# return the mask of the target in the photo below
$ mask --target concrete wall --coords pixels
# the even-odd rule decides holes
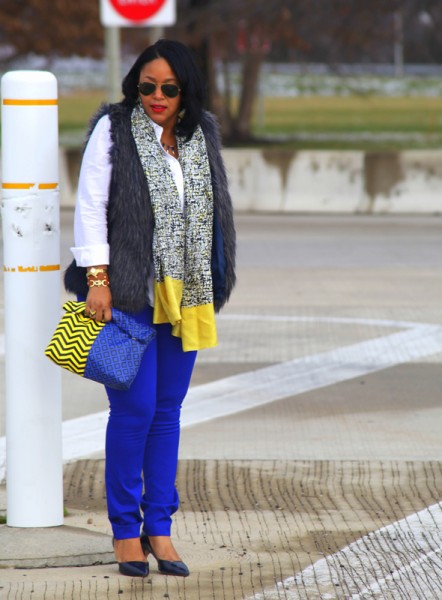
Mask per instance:
[[[295,151],[272,149],[225,149],[223,152],[235,209],[239,211],[272,212],[294,212],[369,213],[442,213],[442,151],[412,151],[396,153],[367,153],[355,151]],[[65,207],[74,206],[76,187],[81,157],[78,149],[61,149],[60,155],[61,204]]]
[[[395,153],[367,153],[355,151],[306,151],[225,149],[224,154],[232,195],[237,210],[281,212],[392,213],[442,213],[442,151],[414,151]]]

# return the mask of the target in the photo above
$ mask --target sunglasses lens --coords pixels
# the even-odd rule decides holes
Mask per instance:
[[[154,92],[156,88],[155,84],[147,82],[143,82],[138,84],[138,89],[141,94],[146,96],[150,95]]]
[[[179,87],[174,84],[162,84],[161,89],[163,94],[168,97],[173,98],[177,97],[180,91]],[[149,82],[142,82],[138,84],[138,89],[141,94],[147,96],[153,94],[156,89],[156,84]]]
[[[179,87],[173,84],[165,84],[161,86],[161,88],[162,92],[168,97],[173,98],[177,97],[179,93],[180,89],[179,91]]]

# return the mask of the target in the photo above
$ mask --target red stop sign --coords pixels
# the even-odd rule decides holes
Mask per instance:
[[[149,18],[159,11],[166,1],[167,0],[110,0],[112,5],[117,12],[125,18],[134,21],[142,21]]]

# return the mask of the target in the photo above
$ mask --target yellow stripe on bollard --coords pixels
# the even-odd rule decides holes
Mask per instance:
[[[37,184],[31,183],[2,183],[2,189],[29,189],[35,186]]]
[[[3,105],[9,106],[13,105],[14,106],[47,106],[58,105],[58,99],[3,99]]]
[[[36,183],[2,183],[2,189],[29,189],[37,185]],[[57,183],[38,183],[38,189],[43,190],[47,190],[56,189],[59,184]]]
[[[40,183],[38,186],[39,189],[44,190],[55,189],[58,187],[58,183]]]
[[[20,273],[27,272],[38,272],[38,267],[34,266],[22,267],[24,266],[18,266],[18,272],[22,272]]]
[[[60,270],[60,264],[56,264],[52,265],[30,266],[26,267],[20,265],[17,267],[12,267],[4,266],[3,269],[4,272],[18,272],[22,273],[39,272],[37,271],[44,272],[51,272]]]

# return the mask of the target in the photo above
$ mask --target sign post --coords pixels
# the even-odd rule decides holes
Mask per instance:
[[[107,100],[112,103],[118,102],[121,96],[121,54],[120,31],[119,27],[105,27],[104,31],[105,47],[105,54],[107,58]]]
[[[61,371],[46,358],[44,350],[60,318],[60,255],[57,82],[52,73],[41,71],[10,71],[1,78],[2,116],[2,218],[4,249],[5,336],[7,524],[14,527],[49,527],[63,524],[61,378]]]

